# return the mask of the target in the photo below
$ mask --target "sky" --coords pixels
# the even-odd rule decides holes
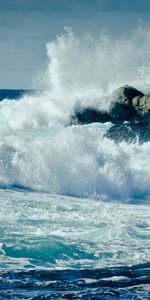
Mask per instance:
[[[94,35],[98,34],[102,30],[108,32],[110,35],[115,37],[124,32],[129,32],[139,24],[139,22],[146,23],[150,23],[150,0],[0,0],[0,88],[24,89],[33,88],[34,79],[38,73],[46,68],[47,62],[46,44],[56,38],[56,35],[64,33],[64,27],[71,27],[76,33],[87,32]]]

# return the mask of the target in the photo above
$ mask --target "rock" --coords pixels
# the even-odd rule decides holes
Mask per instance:
[[[103,136],[113,140],[117,143],[124,141],[128,142],[129,143],[133,142],[137,142],[141,143],[150,141],[150,125],[142,124],[136,123],[138,124],[132,124],[128,123],[130,124],[118,124],[111,127]]]
[[[144,96],[144,94],[140,91],[130,86],[126,85],[124,86],[122,86],[115,90],[113,94],[114,101],[116,104],[116,102],[124,105],[131,106],[132,106],[132,99],[138,96]]]
[[[126,121],[130,120],[130,121],[134,119],[135,114],[133,109],[132,108],[132,107],[119,103],[116,102],[112,107],[109,113],[112,122],[115,123],[119,121]]]
[[[103,123],[111,121],[111,118],[109,114],[105,112],[101,112],[93,108],[86,108],[83,110],[78,112],[77,111],[73,117],[72,115],[72,123],[83,124],[87,124],[96,122],[100,122]]]
[[[105,122],[109,122],[109,121],[115,124],[119,122],[129,121],[133,123],[135,123],[135,121],[138,117],[138,111],[136,103],[139,103],[139,99],[141,99],[145,97],[143,93],[136,89],[130,86],[126,85],[121,87],[120,87],[113,93],[112,98],[113,99],[111,108],[109,112],[105,111],[100,111],[95,108],[89,107],[86,108],[75,112],[71,119],[71,124],[77,123],[80,124],[87,124],[95,122],[99,122],[103,123]],[[140,112],[140,119],[141,117],[142,116]],[[132,100],[135,99],[134,101]]]
[[[140,121],[147,123],[150,123],[150,95],[148,94],[149,95],[142,96],[138,96],[132,99],[132,105],[137,114],[140,119]]]
[[[120,120],[121,121],[134,121],[136,114],[136,113],[132,105],[132,99],[137,96],[141,97],[141,96],[145,95],[143,93],[136,89],[130,86],[126,85],[121,87],[120,87],[116,90],[114,92],[112,96],[113,100],[112,105],[112,107],[110,111],[110,115],[114,121]]]

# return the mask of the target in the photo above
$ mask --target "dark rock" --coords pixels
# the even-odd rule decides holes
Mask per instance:
[[[78,112],[77,111],[73,117],[72,115],[72,123],[83,124],[87,124],[96,122],[100,122],[103,123],[111,121],[111,118],[109,114],[105,112],[101,112],[95,109],[91,108],[86,108],[83,110]]]
[[[141,97],[141,96],[145,95],[143,93],[136,89],[130,86],[126,85],[121,87],[120,87],[116,90],[114,92],[112,96],[113,100],[112,105],[112,107],[109,113],[113,120],[114,121],[120,120],[121,121],[129,121],[129,120],[134,122],[135,116],[136,118],[136,113],[132,105],[132,99],[137,96]]]
[[[128,142],[129,143],[133,142],[137,142],[141,143],[150,141],[150,125],[142,124],[136,123],[138,124],[118,124],[111,127],[103,136],[113,140],[117,143],[124,141]]]
[[[118,121],[123,121],[127,120],[126,121],[134,119],[135,115],[134,110],[133,111],[132,107],[119,103],[116,102],[112,107],[109,113],[112,122],[115,123]]]
[[[130,123],[135,123],[135,122],[138,118],[139,111],[134,103],[135,100],[135,102],[139,103],[140,99],[144,98],[145,97],[143,93],[134,88],[130,86],[125,85],[125,86],[120,87],[113,93],[112,98],[112,105],[109,112],[105,111],[100,111],[95,108],[88,107],[80,111],[76,111],[74,115],[71,120],[71,125],[72,123],[83,124],[87,124],[95,122],[99,122],[103,123],[105,122],[109,122],[109,121],[115,124],[119,122],[130,121]],[[142,115],[140,112],[139,121]],[[133,98],[136,99],[133,101]],[[142,108],[142,104],[141,102],[141,106]]]

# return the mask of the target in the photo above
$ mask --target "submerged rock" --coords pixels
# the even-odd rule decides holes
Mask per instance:
[[[132,124],[128,123],[130,124],[121,124],[113,125],[103,136],[113,140],[117,143],[124,141],[129,142],[137,142],[141,143],[150,141],[150,125],[142,124],[138,123],[136,124]]]

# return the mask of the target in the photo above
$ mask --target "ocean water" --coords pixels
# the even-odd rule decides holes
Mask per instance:
[[[133,143],[122,142],[117,144],[113,141],[102,136],[112,125],[111,123],[96,123],[85,125],[68,125],[71,116],[75,110],[91,106],[101,110],[109,110],[112,103],[112,92],[118,87],[124,84],[131,85],[145,93],[150,93],[150,50],[149,46],[150,38],[150,29],[140,27],[129,36],[124,35],[117,41],[101,33],[98,38],[93,38],[87,34],[79,37],[69,29],[63,34],[47,45],[47,69],[37,80],[37,91],[0,90],[0,244],[0,299],[136,299],[150,299],[150,141],[139,145],[138,140]]]

